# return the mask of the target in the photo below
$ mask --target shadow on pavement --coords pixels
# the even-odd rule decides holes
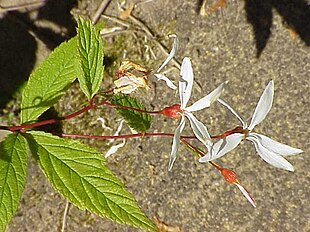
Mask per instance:
[[[283,22],[293,31],[300,36],[307,46],[310,46],[310,7],[306,0],[267,0],[263,1],[259,0],[245,0],[245,9],[247,16],[247,21],[252,25],[254,33],[257,52],[257,58],[259,58],[263,50],[266,46],[269,38],[271,34],[272,20],[273,16],[272,11],[274,9],[279,13],[282,18]]]
[[[48,26],[50,22],[57,27],[65,28],[67,33],[65,34],[59,34],[49,27],[38,27],[32,20],[29,12],[23,13],[25,12],[14,11],[6,12],[1,16],[0,14],[0,49],[1,53],[0,58],[0,84],[1,88],[0,95],[0,109],[4,108],[7,102],[11,100],[14,94],[27,79],[28,79],[36,61],[36,55],[38,47],[36,38],[43,42],[48,49],[52,50],[62,42],[75,34],[75,29],[76,23],[69,11],[77,4],[77,0],[69,0],[65,1],[59,0],[48,0],[41,8],[37,9],[37,20],[46,21]]]

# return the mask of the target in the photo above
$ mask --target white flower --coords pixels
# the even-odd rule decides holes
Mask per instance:
[[[117,78],[114,82],[116,88],[112,91],[116,94],[121,93],[125,94],[129,94],[136,91],[139,88],[149,90],[150,88],[148,84],[148,78],[150,71],[140,65],[128,60],[126,60],[121,63],[119,70],[117,72]],[[154,76],[159,80],[165,81],[167,86],[172,89],[178,89],[169,78],[159,72],[173,59],[173,58],[178,48],[178,39],[176,35],[171,35],[170,37],[174,38],[172,49],[168,56],[157,70]]]
[[[162,80],[166,82],[166,85],[170,88],[174,90],[178,89],[177,88],[170,79],[165,76],[166,75],[160,74],[160,71],[172,60],[176,53],[178,49],[179,44],[178,39],[176,35],[173,34],[169,36],[175,39],[174,40],[172,47],[172,48],[168,56],[165,60],[157,70],[155,74],[154,75],[158,80]]]
[[[284,144],[278,142],[271,139],[266,136],[253,132],[254,127],[264,120],[264,119],[270,110],[272,105],[274,90],[274,82],[270,81],[266,87],[263,93],[260,98],[253,115],[249,127],[243,118],[237,114],[235,110],[222,100],[218,99],[218,101],[224,105],[235,115],[236,115],[241,122],[244,128],[235,128],[239,130],[237,130],[231,134],[216,142],[213,146],[211,150],[203,157],[198,160],[201,162],[206,162],[211,161],[220,157],[224,155],[235,148],[244,138],[252,142],[255,146],[256,150],[263,160],[276,167],[284,169],[290,171],[294,171],[293,166],[285,159],[282,156],[294,155],[303,152],[301,149],[294,148]]]
[[[125,75],[114,81],[114,83],[116,87],[113,91],[116,95],[117,94],[120,92],[124,94],[129,94],[133,92],[138,88],[143,88],[147,90],[149,90],[150,89],[147,83],[147,79],[146,76],[143,76],[139,77],[128,73],[125,77]]]
[[[190,106],[186,107],[190,97],[192,89],[194,77],[190,59],[186,57],[183,60],[181,67],[179,85],[179,91],[180,99],[181,103],[177,112],[179,118],[181,115],[181,120],[179,126],[176,128],[173,140],[172,148],[170,156],[169,169],[170,171],[176,159],[177,153],[178,148],[180,144],[180,137],[185,125],[185,117],[187,117],[190,122],[191,127],[194,133],[198,140],[202,142],[205,146],[210,147],[212,143],[211,139],[206,126],[197,119],[192,113],[192,112],[200,110],[209,107],[212,103],[218,99],[223,90],[224,84],[222,84],[206,96],[202,98]]]
[[[151,89],[148,85],[148,79],[147,75],[149,74],[149,71],[140,65],[128,60],[126,60],[121,63],[119,70],[117,72],[117,78],[114,82],[116,88],[112,91],[116,94],[120,93],[120,92],[124,94],[129,94],[133,92],[137,89],[139,88],[143,88],[147,90]]]

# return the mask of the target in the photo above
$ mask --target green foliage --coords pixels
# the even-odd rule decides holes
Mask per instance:
[[[38,132],[32,131],[27,137],[29,144],[30,150],[37,160],[44,173],[55,189],[71,202],[81,209],[86,209],[103,217],[106,217],[120,223],[124,223],[145,229],[151,231],[156,231],[156,227],[141,211],[137,205],[135,200],[131,194],[125,190],[123,185],[104,164],[104,160],[103,155],[94,149],[77,141],[64,139],[42,132]]]
[[[78,79],[80,83],[80,87],[81,89],[88,99],[91,99],[97,92],[99,90],[103,75],[103,42],[101,38],[98,30],[92,25],[90,21],[86,21],[79,17],[78,22],[78,40],[79,48],[78,50],[79,58],[77,67]]]
[[[18,133],[12,133],[7,136],[0,144],[0,231],[5,231],[6,226],[17,211],[20,199],[25,185],[27,170],[27,151],[26,142],[24,138]]]
[[[5,140],[0,144],[0,232],[4,230],[16,211],[25,184],[27,165],[27,144],[47,178],[56,190],[80,209],[85,209],[100,216],[109,218],[119,223],[130,225],[150,231],[157,231],[156,226],[143,213],[139,208],[133,196],[125,190],[124,186],[106,166],[103,155],[94,149],[78,141],[61,138],[45,132],[31,131],[24,133],[16,132],[9,134]],[[70,86],[73,81],[78,77],[81,89],[90,101],[99,90],[103,74],[103,44],[98,31],[91,23],[80,18],[78,22],[78,36],[63,43],[50,54],[30,76],[29,80],[22,93],[21,112],[21,124],[36,120],[43,113],[60,99]],[[132,128],[139,131],[146,131],[150,126],[150,115],[125,109],[118,109],[118,111]],[[115,96],[113,100],[115,104],[137,108],[144,109],[143,105],[135,99],[127,96]]]
[[[63,43],[52,52],[39,66],[31,75],[22,95],[21,112],[21,123],[23,123],[35,120],[44,112],[59,100],[59,99],[66,91],[70,86],[71,83],[76,79],[76,75],[74,61],[76,59],[77,43],[77,39],[73,38],[67,42]]]
[[[117,112],[123,117],[128,125],[133,129],[140,132],[144,132],[148,130],[150,128],[151,122],[151,118],[150,114],[139,112],[129,109],[127,109],[117,108]],[[114,95],[111,102],[114,104],[122,106],[127,106],[138,109],[145,110],[145,108],[141,102],[140,102],[135,98],[131,97],[127,95]]]

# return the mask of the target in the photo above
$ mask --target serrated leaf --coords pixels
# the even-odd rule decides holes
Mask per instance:
[[[100,36],[99,32],[92,24],[89,20],[86,21],[79,17],[78,22],[78,30],[79,58],[79,63],[77,66],[78,78],[80,85],[81,89],[88,99],[90,99],[96,94],[100,87],[102,81],[103,75],[103,42]]]
[[[32,73],[22,95],[21,112],[21,123],[23,123],[35,120],[44,112],[59,100],[60,97],[64,94],[71,84],[76,78],[75,63],[77,47],[77,40],[76,37],[66,42],[64,42],[51,53]]]
[[[150,114],[140,112],[128,109],[116,108],[117,112],[123,117],[128,125],[133,129],[140,132],[144,132],[148,130],[150,128],[151,122],[151,118]],[[131,97],[127,95],[114,95],[111,101],[114,104],[123,106],[127,106],[138,109],[145,110],[145,108],[142,103],[135,98]]]
[[[0,144],[0,231],[4,231],[7,225],[15,214],[18,208],[20,199],[25,185],[27,170],[27,148],[25,139],[18,133],[12,133],[7,136]]]
[[[102,154],[90,147],[78,141],[60,138],[43,132],[31,131],[27,137],[30,149],[33,154],[39,163],[42,170],[55,189],[72,203],[81,209],[86,209],[100,216],[109,218],[121,224],[127,224],[142,228],[151,231],[157,231],[155,226],[141,211],[137,205],[135,200],[131,194],[125,190],[123,185],[104,164],[104,159]]]

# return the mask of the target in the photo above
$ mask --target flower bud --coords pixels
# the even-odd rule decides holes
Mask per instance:
[[[181,112],[180,105],[178,104],[174,104],[174,105],[167,107],[166,106],[163,110],[162,109],[160,113],[168,117],[173,118],[179,118],[181,117],[180,112]]]

